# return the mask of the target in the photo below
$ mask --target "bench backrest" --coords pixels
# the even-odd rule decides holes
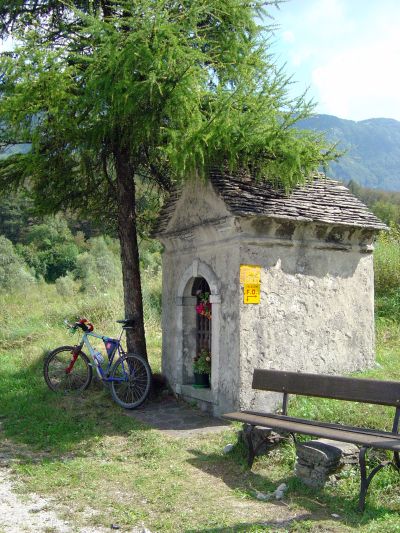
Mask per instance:
[[[270,370],[254,369],[252,389],[271,391],[308,396],[319,397],[400,407],[400,382],[368,379],[361,379],[336,376]]]

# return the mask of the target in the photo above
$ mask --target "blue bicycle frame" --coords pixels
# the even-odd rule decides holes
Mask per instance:
[[[92,359],[99,378],[105,382],[110,382],[114,381],[121,382],[128,380],[128,375],[125,371],[124,363],[120,364],[125,376],[126,377],[117,378],[113,378],[109,376],[110,371],[114,361],[115,355],[117,351],[120,358],[125,355],[125,353],[121,345],[120,341],[122,333],[118,339],[114,339],[106,336],[99,335],[95,333],[87,331],[83,333],[80,346],[79,345],[80,351],[85,345],[88,350]],[[117,346],[110,357],[108,355],[108,362],[105,372],[103,369],[101,364],[96,358],[98,351],[93,348],[88,338],[89,336],[100,339],[104,342],[117,342]]]

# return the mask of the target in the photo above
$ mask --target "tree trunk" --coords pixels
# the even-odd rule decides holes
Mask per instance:
[[[118,147],[114,151],[118,205],[118,229],[121,252],[124,298],[125,318],[134,320],[134,329],[127,329],[127,350],[141,355],[147,359],[147,355],[144,324],[138,244],[136,228],[135,195],[134,168],[130,163],[129,151]]]

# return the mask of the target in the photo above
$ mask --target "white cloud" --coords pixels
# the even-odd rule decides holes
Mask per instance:
[[[343,5],[341,0],[318,0],[313,3],[309,5],[309,9],[305,11],[305,14],[311,24],[315,24],[317,25],[325,22],[328,18],[333,24],[339,20],[343,19],[344,13]]]
[[[296,67],[300,66],[301,65],[309,59],[314,53],[313,49],[309,47],[302,47],[290,54],[292,64]]]
[[[393,32],[382,39],[376,40],[333,55],[329,58],[327,62],[315,68],[312,73],[312,81],[319,94],[320,108],[328,113],[355,119],[362,119],[379,116],[384,116],[400,119],[400,72],[397,67],[400,55],[400,40]]]
[[[280,41],[278,58],[287,63],[288,74],[293,74],[293,79],[299,82],[293,92],[302,87],[310,86],[310,94],[319,104],[316,111],[339,115],[344,118],[361,119],[384,116],[400,119],[400,40],[398,36],[400,24],[400,0],[381,0],[374,2],[362,0],[293,0],[287,4],[283,4],[276,21],[281,25]],[[295,35],[295,40],[291,41],[289,34]]]
[[[295,36],[293,32],[289,30],[283,32],[282,35],[283,40],[288,43],[293,43],[295,40]]]

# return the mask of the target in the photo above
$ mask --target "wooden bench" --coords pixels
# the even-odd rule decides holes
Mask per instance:
[[[400,439],[399,430],[400,408],[400,382],[350,378],[345,377],[256,369],[253,376],[252,388],[256,390],[273,391],[283,393],[282,414],[247,411],[228,413],[222,416],[229,420],[242,422],[253,427],[258,426],[268,427],[277,431],[291,434],[295,440],[295,434],[300,434],[352,443],[360,446],[359,459],[361,474],[361,484],[359,498],[359,510],[364,510],[367,491],[374,475],[385,466],[392,465],[399,471],[400,467]],[[391,432],[343,425],[339,424],[291,417],[287,415],[289,394],[308,396],[391,406],[396,408]],[[367,472],[366,453],[369,448],[385,449],[393,452],[393,461],[384,461]],[[258,448],[254,449],[251,432],[247,432],[246,436],[249,449],[248,463],[251,469]]]

